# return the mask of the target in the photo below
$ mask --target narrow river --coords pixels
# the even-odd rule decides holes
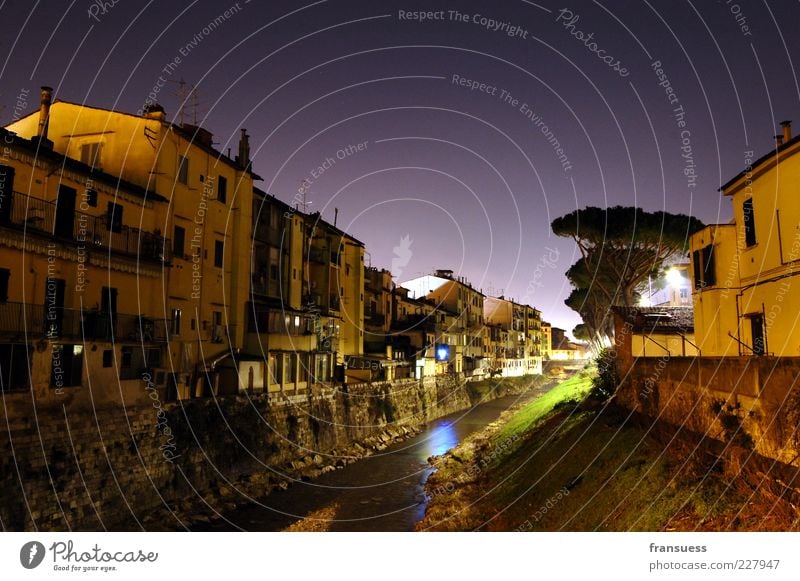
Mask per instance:
[[[426,506],[424,485],[432,470],[427,460],[430,456],[442,454],[455,446],[466,436],[493,421],[505,410],[516,403],[531,396],[530,391],[520,396],[506,396],[436,420],[427,425],[421,433],[372,456],[320,477],[312,482],[296,482],[287,490],[273,492],[258,503],[246,505],[224,515],[224,519],[205,525],[195,526],[194,530],[218,531],[231,530],[264,531],[279,531],[322,508],[330,521],[324,527],[332,531],[413,531],[416,523],[423,518]]]

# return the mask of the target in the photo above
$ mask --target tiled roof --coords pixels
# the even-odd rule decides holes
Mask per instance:
[[[694,332],[693,307],[658,306],[656,307],[612,307],[612,311],[624,321],[631,324],[634,332],[650,332],[679,333]]]

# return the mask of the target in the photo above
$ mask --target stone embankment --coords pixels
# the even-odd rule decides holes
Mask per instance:
[[[344,388],[320,390],[301,395],[250,394],[193,400],[150,407],[72,408],[66,405],[51,409],[30,409],[22,414],[20,402],[15,402],[14,415],[4,408],[7,426],[0,434],[0,484],[5,492],[0,507],[0,522],[4,530],[180,530],[197,518],[203,521],[276,490],[342,467],[418,433],[420,426],[434,419],[467,408],[481,399],[486,400],[525,389],[521,382],[467,383],[458,377],[441,377],[424,381],[402,380],[391,383],[350,385]]]

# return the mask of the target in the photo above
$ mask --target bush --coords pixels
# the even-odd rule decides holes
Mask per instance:
[[[606,401],[614,394],[619,383],[619,381],[616,370],[616,352],[612,349],[604,348],[596,358],[597,374],[592,380],[592,387],[589,393],[589,398],[601,401]]]

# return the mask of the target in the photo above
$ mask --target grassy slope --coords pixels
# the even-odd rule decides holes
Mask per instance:
[[[572,378],[469,439],[436,463],[438,471],[429,479],[428,489],[433,497],[419,529],[448,530],[608,530],[779,530],[787,527],[787,514],[757,494],[751,498],[750,489],[735,480],[730,488],[727,480],[709,460],[692,456],[692,446],[678,441],[667,447],[646,435],[645,430],[629,425],[623,416],[576,403],[585,396],[591,384],[591,376],[585,373]]]

